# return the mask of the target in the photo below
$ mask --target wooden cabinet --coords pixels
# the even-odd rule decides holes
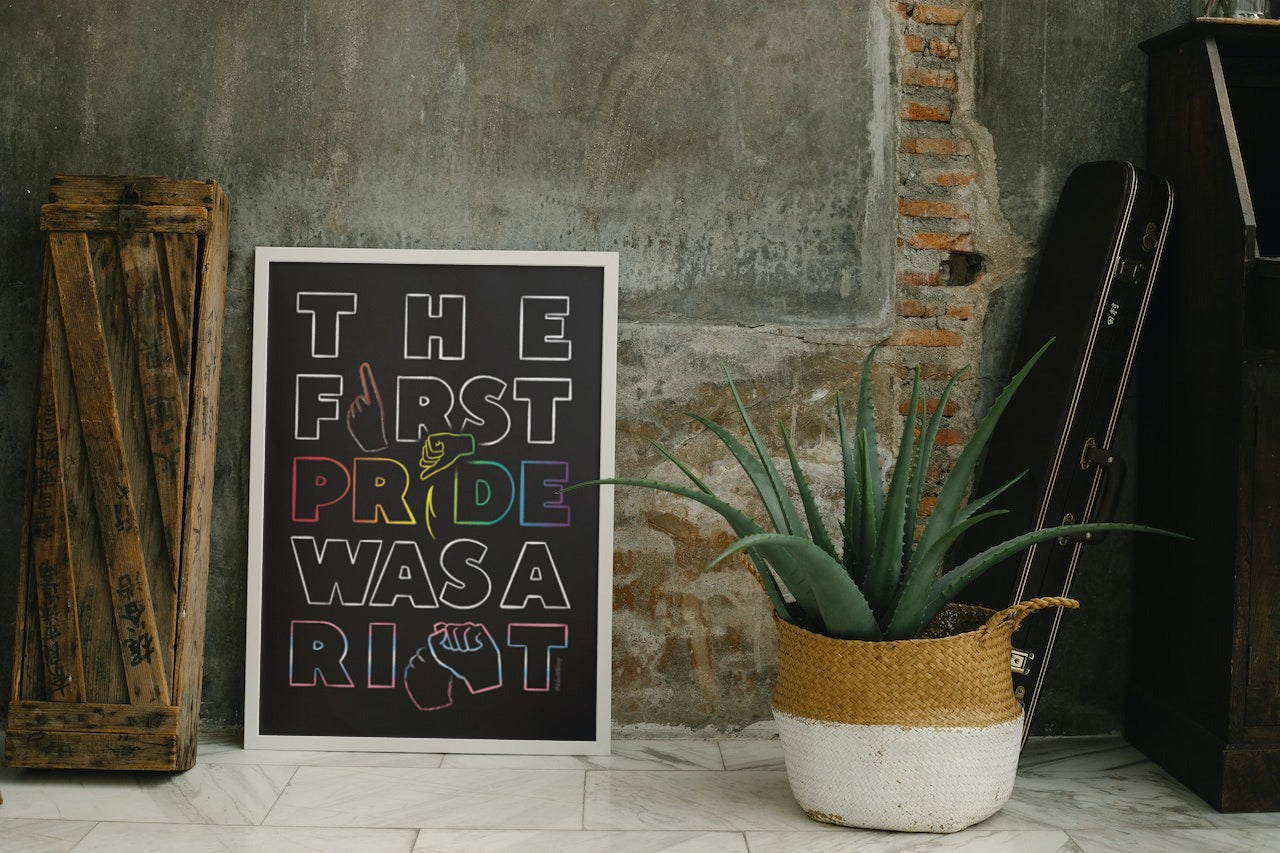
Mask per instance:
[[[1280,21],[1238,22],[1198,20],[1142,44],[1149,57],[1148,168],[1171,179],[1177,194],[1175,219],[1148,321],[1140,375],[1139,511],[1142,521],[1188,534],[1192,541],[1143,536],[1137,546],[1133,660],[1125,729],[1129,740],[1222,811],[1280,810],[1280,144]]]

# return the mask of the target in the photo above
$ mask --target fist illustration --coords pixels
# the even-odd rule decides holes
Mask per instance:
[[[499,688],[502,684],[501,656],[497,645],[484,625],[475,622],[457,623],[441,623],[436,624],[428,642],[431,653],[436,661],[466,683],[468,690],[474,694]]]
[[[475,451],[475,441],[473,435],[443,432],[429,434],[424,442],[420,462],[420,479],[425,480],[449,468],[461,457],[473,455]]]
[[[409,696],[419,710],[428,711],[445,708],[452,704],[452,691],[453,673],[438,663],[433,656],[428,646],[423,646],[417,650],[405,668],[403,682]]]
[[[378,388],[369,362],[362,362],[359,369],[361,392],[349,405],[346,416],[346,424],[351,435],[361,449],[366,452],[373,452],[385,449],[388,445],[385,432],[385,412]]]

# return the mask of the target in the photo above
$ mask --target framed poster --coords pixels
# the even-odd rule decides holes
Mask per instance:
[[[245,732],[245,747],[401,751],[603,753],[609,752],[612,492],[608,487],[561,492],[563,485],[613,475],[618,260],[615,253],[429,251],[258,247],[256,251]]]

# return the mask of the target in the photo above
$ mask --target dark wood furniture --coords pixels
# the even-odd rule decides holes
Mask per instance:
[[[1280,144],[1280,22],[1239,22],[1197,20],[1142,44],[1149,57],[1148,168],[1171,179],[1178,195],[1172,234],[1151,309],[1142,357],[1138,480],[1140,520],[1191,535],[1192,542],[1142,536],[1137,546],[1133,659],[1126,727],[1128,739],[1218,809],[1226,811],[1280,810]]]

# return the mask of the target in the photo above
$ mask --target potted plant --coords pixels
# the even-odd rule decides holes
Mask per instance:
[[[722,515],[739,539],[711,561],[708,569],[739,552],[746,552],[773,606],[779,634],[779,663],[773,703],[793,795],[811,817],[836,824],[886,829],[943,832],[959,830],[996,813],[1011,794],[1021,742],[1022,708],[1013,696],[1009,663],[1011,633],[1027,614],[1047,606],[1077,606],[1071,599],[1035,599],[998,612],[950,603],[956,594],[987,568],[1033,544],[1092,531],[1163,531],[1127,523],[1076,524],[1032,531],[992,547],[944,571],[946,551],[967,529],[1005,511],[987,507],[1019,478],[965,504],[964,494],[976,464],[1009,400],[1048,346],[1044,345],[1012,379],[984,416],[943,482],[933,510],[917,534],[918,511],[942,414],[960,372],[950,378],[928,423],[917,424],[921,380],[917,367],[892,474],[882,482],[871,393],[872,352],[863,363],[853,433],[850,439],[840,398],[835,399],[845,496],[836,546],[784,427],[779,430],[800,503],[798,509],[730,377],[729,386],[752,448],[706,416],[690,415],[722,441],[757,491],[772,531],[717,495],[682,461],[656,441],[651,444],[689,479],[690,485],[623,477],[594,482],[656,489],[697,501]]]

